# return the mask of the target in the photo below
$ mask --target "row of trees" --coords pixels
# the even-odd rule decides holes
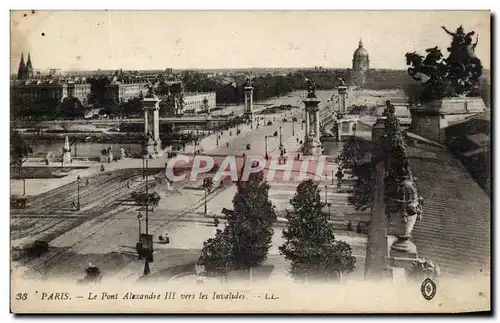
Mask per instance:
[[[89,108],[83,105],[81,101],[77,98],[71,97],[67,97],[62,101],[55,99],[40,99],[35,101],[25,98],[15,98],[11,104],[11,117],[15,119],[24,118],[28,117],[32,119],[39,120],[50,119],[48,120],[75,118],[83,117]]]
[[[233,200],[234,210],[228,217],[226,227],[222,230],[218,229],[214,237],[204,242],[199,264],[204,266],[208,274],[223,276],[233,270],[249,270],[262,264],[267,258],[273,234],[273,223],[278,219],[268,195],[269,186],[264,180],[263,172],[255,174],[247,181],[238,181],[237,186],[238,190]],[[318,184],[309,180],[299,184],[295,195],[290,201],[292,209],[287,211],[285,216],[288,222],[283,232],[284,244],[278,248],[290,263],[290,274],[298,281],[317,279],[337,279],[341,273],[348,273],[353,271],[355,267],[355,261],[350,246],[346,243],[335,239],[332,225],[327,219],[327,215],[322,211],[325,204],[321,202]]]
[[[244,92],[243,85],[245,81],[244,76],[226,77],[209,77],[207,74],[196,71],[185,71],[180,77],[186,90],[190,92],[216,92],[216,99],[218,104],[241,104],[244,100]],[[292,77],[286,76],[282,76],[269,74],[252,78],[252,85],[254,88],[254,100],[265,100],[274,97],[288,94],[294,90]]]

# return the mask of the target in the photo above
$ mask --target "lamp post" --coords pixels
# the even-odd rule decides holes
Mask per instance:
[[[207,192],[208,188],[206,187],[204,187],[204,213],[206,216],[207,212]]]
[[[332,168],[332,176],[331,174],[332,180],[332,187],[334,184],[334,171]]]
[[[142,214],[139,212],[137,216],[138,222],[139,239],[140,241],[141,231],[141,226]]]
[[[145,157],[143,153],[142,158],[142,178],[145,179]]]
[[[292,136],[295,136],[295,126],[294,128],[295,121],[292,120]]]
[[[77,210],[80,210],[80,195],[79,197],[80,191],[80,180],[81,178],[79,174],[77,177]]]
[[[268,137],[266,134],[265,139],[265,159],[267,160],[269,158],[268,153]]]
[[[23,195],[26,195],[26,179],[23,179]]]
[[[282,128],[280,125],[279,130],[279,135],[280,149],[284,148],[283,147],[282,140],[282,131],[281,133]]]
[[[328,193],[328,187],[329,186],[325,185],[325,202],[328,208],[328,219],[330,216],[330,209],[331,203],[328,203],[328,198],[327,193],[328,195],[327,191]]]
[[[128,149],[129,147],[128,152],[129,156],[131,156],[131,144],[130,139],[129,139],[128,144]],[[127,133],[127,138],[128,138],[130,138],[129,133]]]

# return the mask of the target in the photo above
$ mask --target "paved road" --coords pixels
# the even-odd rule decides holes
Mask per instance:
[[[49,275],[79,277],[88,262],[97,263],[107,273],[112,275],[121,272],[125,266],[137,266],[134,246],[137,241],[139,223],[137,219],[138,212],[142,212],[144,220],[144,210],[128,199],[134,190],[143,190],[145,186],[139,169],[123,169],[91,177],[88,187],[81,183],[80,196],[81,211],[71,211],[71,203],[77,199],[77,183],[71,183],[40,195],[33,199],[29,208],[21,210],[13,210],[11,216],[11,238],[15,247],[37,239],[42,239],[50,242],[51,251],[30,263],[30,267],[35,267],[37,271]],[[201,180],[195,183],[189,182],[179,183],[175,190],[158,189],[162,197],[159,207],[149,214],[148,232],[156,238],[168,230],[176,232],[175,243],[168,246],[155,244],[158,257],[153,266],[162,266],[161,259],[166,267],[179,262],[189,263],[200,254],[195,249],[201,249],[203,240],[211,236],[216,230],[199,216],[204,204],[204,192],[200,190]],[[283,115],[278,115],[272,126],[263,125],[237,137],[235,129],[228,145],[215,148],[210,153],[224,156],[229,154],[240,155],[244,153],[265,155],[265,136],[270,136],[282,126],[283,142],[296,144],[296,139],[303,136],[300,125],[302,110],[295,110],[295,114],[299,119],[299,123],[280,123]],[[208,202],[213,205],[221,205],[219,197],[228,200],[232,199],[232,193],[226,190],[235,189],[231,186],[224,189],[215,190],[208,198]],[[271,136],[268,140],[268,151],[270,155],[278,154],[279,138]],[[174,220],[182,218],[185,221],[194,220],[193,226],[185,227]],[[251,144],[251,150],[246,150],[246,144]],[[287,114],[288,120],[294,116]],[[145,225],[142,220],[142,233]],[[126,184],[131,183],[130,189]]]
[[[53,251],[32,262],[41,272],[63,272],[68,275],[73,271],[81,273],[82,260],[90,258],[106,266],[97,254],[123,253],[128,254],[135,253],[132,247],[136,244],[138,233],[138,221],[136,216],[139,211],[144,214],[144,209],[134,204],[129,195],[136,190],[144,190],[145,185],[139,169],[122,169],[88,178],[90,183],[87,187],[83,179],[80,184],[80,211],[71,211],[71,204],[77,201],[77,183],[73,182],[37,196],[31,200],[31,206],[25,209],[14,209],[11,213],[11,238],[13,247],[19,247],[36,239],[48,240]],[[160,192],[162,199],[157,210],[149,214],[149,233],[157,236],[166,230],[169,222],[174,219],[191,214],[200,217],[193,212],[203,206],[203,191],[192,189],[183,191],[183,187],[196,187],[201,183],[179,183],[176,191],[182,194]],[[269,126],[261,126],[243,135],[235,136],[236,130],[232,130],[234,136],[229,145],[216,148],[210,153],[219,154],[241,154],[245,152],[253,154],[263,154],[261,146],[265,135],[270,135],[279,129],[279,123]],[[209,202],[224,190],[216,190],[208,197]],[[278,144],[269,141],[269,150],[276,149]],[[128,261],[114,261],[117,269]],[[245,148],[248,142],[253,148],[248,152]],[[78,261],[74,256],[79,254]],[[129,181],[131,186],[127,187]]]

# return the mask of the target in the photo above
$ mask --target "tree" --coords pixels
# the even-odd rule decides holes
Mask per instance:
[[[250,174],[248,181],[243,180],[237,181],[237,192],[233,200],[234,212],[228,219],[228,226],[230,231],[234,233],[235,246],[233,252],[235,269],[240,269],[253,267],[261,264],[267,257],[267,253],[271,245],[271,240],[274,232],[272,226],[277,218],[272,203],[270,202],[268,192],[270,187],[264,180],[264,172]]]
[[[267,254],[270,247],[273,234],[272,226],[276,219],[276,215],[268,196],[269,186],[264,180],[263,172],[250,175],[248,181],[241,180],[237,182],[237,192],[233,200],[234,209],[227,219],[227,224],[223,231],[218,230],[215,237],[205,241],[199,263],[204,265],[207,271],[218,274],[224,274],[230,270],[248,269],[260,265],[267,258]]]
[[[83,106],[79,99],[74,97],[66,97],[60,104],[59,110],[59,114],[64,117],[77,118],[83,116],[85,112],[83,108]]]
[[[28,158],[28,154],[32,153],[32,149],[26,141],[24,141],[19,132],[15,130],[11,129],[10,140],[10,165],[15,168],[18,172],[18,178],[22,177],[21,176],[21,169],[22,165]]]
[[[374,184],[374,173],[372,163],[363,163],[353,168],[353,175],[356,179],[354,183],[353,188],[348,197],[348,203],[354,206],[355,210],[360,211],[364,211],[371,208],[372,191]]]
[[[363,161],[364,155],[364,151],[362,150],[361,143],[364,140],[355,136],[351,136],[345,144],[344,143],[343,149],[340,154],[336,157],[335,161],[339,164],[340,168],[345,169],[352,169]]]
[[[211,275],[224,275],[232,269],[233,265],[233,255],[232,251],[233,245],[232,236],[226,227],[223,231],[218,228],[214,237],[215,238],[210,238],[203,243],[202,253],[197,264],[203,265],[205,268],[205,272]]]
[[[321,279],[338,279],[341,273],[348,273],[353,271],[355,267],[355,261],[350,246],[345,242],[335,240],[332,223],[328,222],[327,217],[322,211],[325,204],[321,202],[318,185],[310,179],[298,185],[296,195],[289,201],[293,208],[285,214],[288,222],[286,227],[283,231],[284,244],[278,248],[290,263],[290,272],[296,280]]]

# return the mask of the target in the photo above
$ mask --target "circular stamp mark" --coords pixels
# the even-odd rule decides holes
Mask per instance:
[[[437,290],[436,284],[435,283],[432,279],[428,278],[426,278],[423,282],[421,286],[421,291],[422,295],[425,299],[429,301],[435,297]]]

